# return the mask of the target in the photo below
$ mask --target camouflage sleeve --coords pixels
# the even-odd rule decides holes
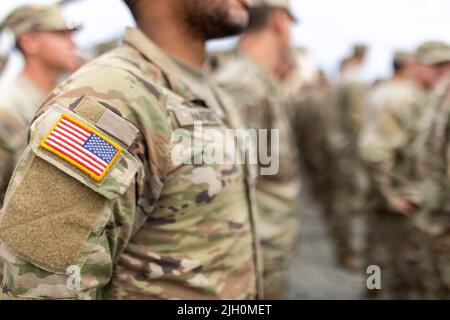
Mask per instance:
[[[26,135],[25,128],[18,124],[16,120],[7,112],[0,109],[0,208],[2,207],[4,196],[15,165],[18,162],[19,158],[26,146]]]
[[[360,133],[363,123],[363,112],[366,100],[366,90],[363,85],[353,85],[349,90],[349,106],[351,106],[350,119],[354,127],[355,133]]]
[[[393,185],[395,172],[393,170],[395,163],[397,150],[407,142],[408,135],[398,118],[387,109],[375,119],[375,123],[368,124],[364,130],[361,137],[360,151],[362,157],[373,177],[376,189],[390,202],[396,195]]]
[[[131,238],[143,225],[152,211],[164,185],[163,181],[169,138],[169,127],[166,115],[158,100],[149,96],[144,85],[130,82],[129,78],[106,72],[95,69],[95,76],[89,73],[68,81],[59,88],[58,96],[48,102],[30,128],[30,143],[19,163],[11,181],[0,220],[0,257],[5,261],[5,272],[0,295],[2,299],[108,299],[111,292],[113,270]],[[87,130],[94,151],[87,142],[83,145],[106,162],[103,167],[93,167],[92,159],[81,159],[86,163],[82,166],[76,165],[69,153],[76,147],[60,136],[70,130],[76,137],[82,130]],[[149,112],[153,115],[144,119],[130,111],[135,100],[146,104],[145,115]],[[115,78],[114,84],[119,88],[130,88],[126,95],[110,86],[111,81],[103,82],[95,79]],[[66,143],[65,149],[59,148]]]
[[[233,97],[246,125],[248,128],[263,129],[270,128],[268,112],[267,112],[271,102],[266,97],[268,96],[262,90],[264,90],[254,83],[250,84],[241,82],[243,81],[232,81],[228,80],[220,82],[224,89],[229,95]]]
[[[412,220],[416,226],[422,231],[433,236],[442,236],[449,233],[450,227],[450,218],[448,214],[448,197],[450,178],[450,143],[449,139],[450,119],[450,91],[447,96],[440,102],[434,101],[428,106],[430,113],[424,115],[429,117],[425,118],[422,127],[428,130],[424,130],[427,138],[422,137],[421,143],[417,146],[418,154],[422,157],[419,170],[419,174],[421,179],[419,184],[421,199],[421,210],[414,215]],[[431,117],[431,110],[436,116]],[[433,104],[437,109],[432,109]]]

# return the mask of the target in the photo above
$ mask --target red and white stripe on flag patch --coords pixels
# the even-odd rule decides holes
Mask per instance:
[[[41,147],[49,151],[85,172],[96,181],[101,181],[122,152],[121,147],[116,144],[102,134],[70,116],[66,114],[63,114],[52,129],[40,143]]]

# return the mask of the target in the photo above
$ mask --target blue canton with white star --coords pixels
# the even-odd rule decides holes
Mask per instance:
[[[82,147],[101,159],[105,162],[109,164],[117,153],[119,151],[115,147],[100,137],[94,134],[92,134],[84,144]]]

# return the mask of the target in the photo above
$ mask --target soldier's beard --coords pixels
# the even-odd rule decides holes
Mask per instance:
[[[187,1],[187,6],[189,11],[186,15],[186,23],[191,32],[205,40],[208,40],[222,38],[237,35],[243,32],[247,26],[248,20],[242,21],[235,21],[226,8],[220,6],[206,9],[203,1],[201,5],[196,1]]]

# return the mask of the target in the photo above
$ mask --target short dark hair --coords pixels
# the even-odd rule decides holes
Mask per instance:
[[[279,8],[276,8],[268,6],[260,6],[262,7],[257,7],[249,9],[249,23],[246,29],[246,31],[258,31],[264,28],[268,23],[272,15]]]

